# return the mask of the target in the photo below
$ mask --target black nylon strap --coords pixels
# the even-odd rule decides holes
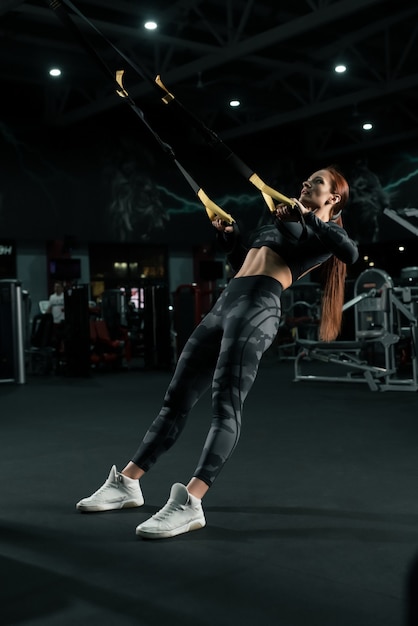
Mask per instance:
[[[151,78],[111,43],[69,0],[50,0],[49,5],[56,13],[66,27],[72,32],[75,37],[81,44],[93,57],[105,75],[110,77],[115,83],[115,90],[132,109],[156,140],[163,151],[170,157],[185,179],[199,198],[205,207],[208,215],[212,221],[216,215],[231,225],[235,220],[227,213],[226,213],[219,207],[208,197],[186,169],[181,164],[177,159],[173,149],[171,145],[161,139],[157,132],[151,127],[146,118],[144,113],[129,95],[117,80],[116,75],[121,72],[116,73],[106,64],[89,40],[76,25],[67,12],[63,5],[69,6],[78,16],[82,18],[107,45],[112,47],[140,76],[152,84],[160,94],[161,90]]]
[[[116,73],[109,67],[87,38],[70,17],[66,9],[67,6],[86,23],[99,38],[103,42],[110,47],[143,79],[158,91],[159,95],[166,104],[173,103],[186,119],[203,137],[209,146],[214,149],[217,154],[250,182],[257,187],[262,194],[271,212],[275,212],[273,198],[286,204],[298,213],[305,232],[306,227],[303,215],[295,202],[265,184],[252,169],[241,160],[219,137],[213,130],[208,128],[203,122],[183,106],[165,87],[162,83],[152,77],[146,69],[135,63],[120,50],[91,22],[77,8],[70,0],[47,0],[49,5],[56,13],[63,23],[73,34],[80,43],[94,58],[102,70],[116,85],[116,90],[127,102],[152,134],[166,154],[170,156],[187,181],[197,194],[196,188],[202,191],[200,198],[205,197],[211,202],[211,210],[205,205],[209,216],[212,220],[211,212],[215,209],[217,215],[223,217],[228,216],[229,224],[234,221],[232,217],[225,213],[211,201],[183,166],[177,160],[172,147],[161,139],[147,121],[143,112],[123,88],[123,95],[120,90],[120,86],[115,77]]]

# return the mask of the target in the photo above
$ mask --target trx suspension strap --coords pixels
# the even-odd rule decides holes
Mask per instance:
[[[176,158],[173,148],[167,143],[163,141],[147,121],[144,113],[136,104],[123,87],[121,83],[121,75],[123,75],[123,71],[116,71],[116,91],[129,105],[142,122],[148,129],[164,152],[170,157],[205,207],[208,217],[212,221],[217,217],[228,224],[233,224],[235,221],[233,217],[227,213],[212,200],[208,196]],[[63,3],[59,0],[51,0],[49,3],[50,7],[55,11],[65,25],[67,26],[80,42],[92,55],[106,75],[110,76],[112,80],[115,80],[114,72],[109,68],[95,49],[76,26],[64,8]],[[110,46],[131,65],[133,64],[110,42],[69,2],[65,0],[62,1],[71,6],[100,36]],[[146,78],[135,65],[134,69],[139,73],[141,77]]]
[[[271,212],[275,211],[275,200],[287,205],[293,210],[296,211],[305,231],[306,228],[303,215],[295,202],[269,186],[235,154],[230,149],[219,137],[200,120],[185,108],[164,85],[158,75],[154,81],[145,69],[134,63],[99,31],[69,0],[49,0],[48,4],[55,11],[66,27],[68,27],[86,50],[92,55],[101,68],[117,85],[116,91],[131,107],[152,134],[166,154],[172,158],[175,164],[204,205],[208,216],[212,221],[216,216],[231,225],[235,220],[221,208],[213,202],[179,162],[176,158],[172,147],[162,140],[146,120],[143,112],[135,103],[123,85],[124,70],[119,70],[115,73],[109,68],[85,36],[80,31],[68,14],[64,5],[68,6],[75,13],[109,46],[142,78],[156,89],[164,104],[174,103],[188,121],[203,137],[208,144],[212,148],[237,171],[242,175],[260,191]]]
[[[270,210],[274,213],[275,207],[273,200],[276,200],[293,208],[298,208],[296,203],[276,190],[269,186],[234,153],[229,148],[218,136],[214,131],[205,126],[203,122],[190,113],[175,97],[165,86],[162,81],[159,75],[155,79],[156,84],[164,91],[164,95],[162,99],[165,104],[176,102],[183,112],[193,123],[194,127],[198,129],[205,138],[207,142],[221,154],[225,160],[229,162],[232,166],[261,192]]]

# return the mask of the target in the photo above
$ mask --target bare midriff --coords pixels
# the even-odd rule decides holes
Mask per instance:
[[[292,275],[290,269],[281,257],[268,247],[264,246],[258,249],[254,248],[250,249],[241,268],[235,276],[235,278],[259,275],[266,275],[275,279],[281,283],[283,289],[287,289],[292,283]]]

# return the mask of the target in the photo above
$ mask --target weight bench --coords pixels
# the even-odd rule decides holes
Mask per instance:
[[[399,340],[399,336],[389,333],[383,333],[378,336],[365,338],[357,341],[343,341],[325,342],[300,339],[296,341],[299,351],[294,362],[294,381],[321,381],[367,383],[372,391],[382,390],[388,379],[396,373],[396,367],[381,367],[369,363],[365,357],[367,350],[375,344],[380,343],[385,352]],[[316,361],[341,366],[347,370],[345,375],[334,373],[327,374],[323,373],[306,373],[306,363]]]

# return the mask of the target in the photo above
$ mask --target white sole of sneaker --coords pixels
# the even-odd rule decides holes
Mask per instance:
[[[173,537],[182,534],[192,531],[201,529],[206,525],[206,521],[204,518],[200,518],[182,526],[172,530],[162,531],[155,532],[143,530],[138,526],[136,530],[136,535],[143,538],[148,539],[160,539]]]
[[[77,504],[75,508],[81,512],[100,512],[114,510],[120,510],[126,508],[133,508],[143,506],[144,502],[129,500],[130,501],[119,502],[121,503],[115,503],[111,506],[107,505],[89,505]]]

